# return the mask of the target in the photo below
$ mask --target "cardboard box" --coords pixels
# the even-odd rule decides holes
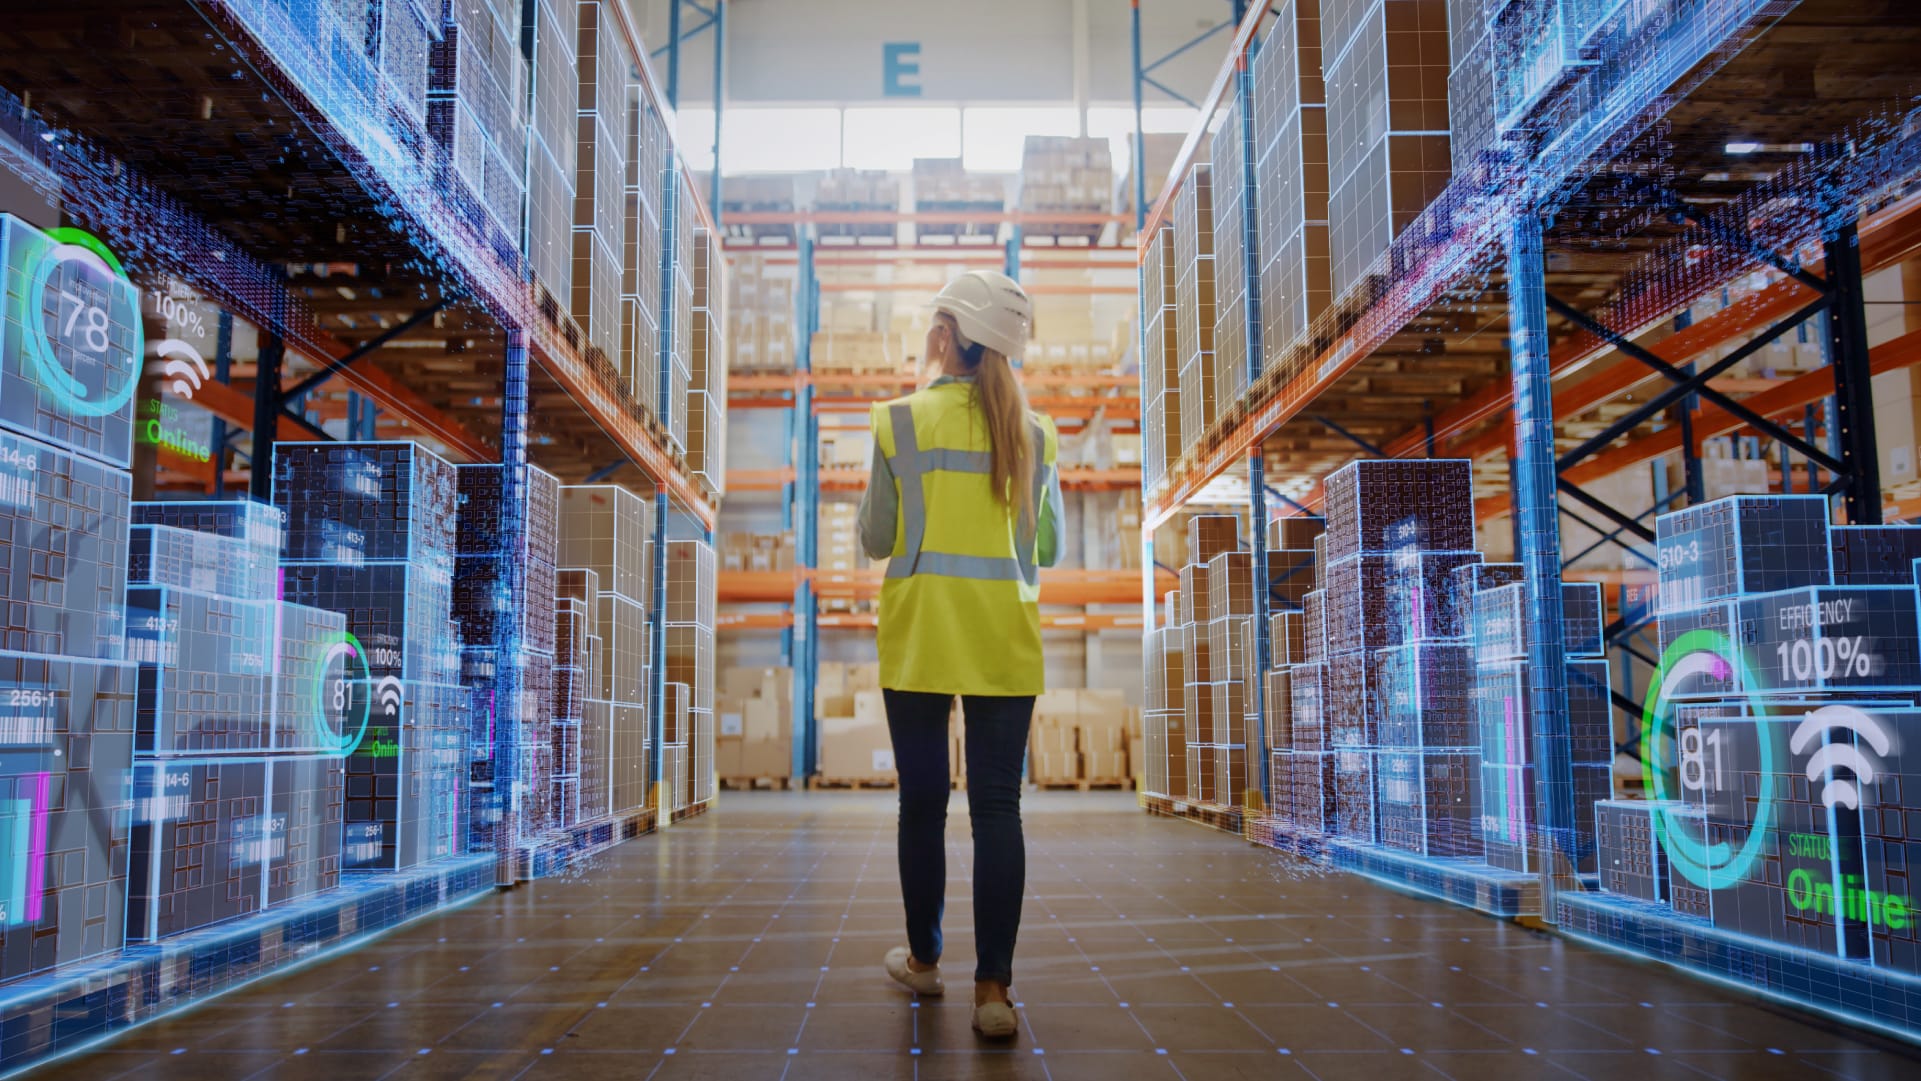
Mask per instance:
[[[862,783],[896,783],[898,778],[894,763],[892,745],[883,712],[876,718],[875,702],[852,716],[821,716],[817,718],[821,736],[819,775],[829,782]]]

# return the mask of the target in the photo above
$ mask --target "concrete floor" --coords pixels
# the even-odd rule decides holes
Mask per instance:
[[[724,793],[718,811],[603,855],[584,872],[514,890],[406,928],[355,952],[256,984],[40,1074],[59,1078],[509,1078],[630,1079],[991,1078],[1346,1079],[1885,1079],[1921,1077],[1921,1061],[1683,976],[1293,862],[1193,825],[1147,818],[1124,793],[1041,793],[1028,796],[1029,890],[1015,984],[1024,1029],[1013,1045],[982,1046],[968,1028],[972,958],[965,801],[956,795],[950,833],[947,967],[955,994],[917,1004],[880,973],[880,955],[903,940],[894,862],[891,793]]]

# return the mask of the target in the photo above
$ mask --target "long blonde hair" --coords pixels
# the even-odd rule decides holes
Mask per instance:
[[[974,396],[982,411],[989,437],[991,486],[999,503],[1024,527],[1032,526],[1035,512],[1033,488],[1036,465],[1026,397],[1006,355],[980,344],[965,342],[951,316],[946,319],[964,369],[974,376]]]

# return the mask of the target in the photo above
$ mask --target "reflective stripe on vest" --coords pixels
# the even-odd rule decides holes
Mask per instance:
[[[901,557],[889,560],[886,577],[907,577],[915,573],[925,534],[926,520],[924,493],[920,480],[923,471],[910,404],[904,400],[891,406],[889,411],[895,446],[895,455],[890,464],[899,483],[901,512],[904,526],[904,552]]]

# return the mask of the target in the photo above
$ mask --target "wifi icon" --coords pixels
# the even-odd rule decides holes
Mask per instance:
[[[1853,706],[1837,704],[1822,707],[1808,714],[1796,729],[1790,740],[1790,750],[1798,755],[1818,745],[1804,771],[1812,784],[1827,780],[1820,797],[1823,804],[1831,809],[1838,806],[1859,810],[1860,786],[1874,784],[1882,763],[1866,754],[1853,741],[1839,742],[1827,737],[1828,733],[1852,732],[1871,747],[1876,757],[1885,758],[1893,747],[1892,738],[1874,717]],[[1853,781],[1838,774],[1844,769],[1853,775]]]
[[[160,362],[158,373],[166,382],[166,389],[178,397],[189,400],[211,377],[211,370],[200,352],[190,343],[182,339],[168,338],[155,343],[153,350]],[[149,365],[148,374],[154,374],[154,365]]]
[[[382,713],[390,717],[398,717],[403,697],[401,682],[397,677],[388,676],[381,678],[376,687],[376,701]]]

